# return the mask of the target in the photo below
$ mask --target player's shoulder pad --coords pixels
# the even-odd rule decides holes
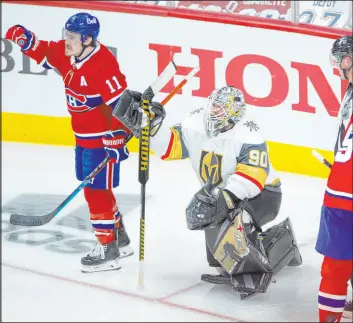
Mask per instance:
[[[191,117],[195,115],[203,113],[204,108],[203,107],[199,107],[199,108],[193,110],[189,113],[189,117]]]
[[[191,111],[187,117],[183,120],[182,125],[183,128],[193,128],[202,121],[203,123],[203,112],[204,108],[202,107],[201,107]]]
[[[117,58],[114,55],[106,46],[100,43],[99,44],[100,48],[98,53],[92,57],[93,61],[95,61],[97,64],[109,69],[112,68],[114,68],[119,65],[118,64]]]
[[[99,43],[100,49],[105,56],[112,58],[115,60],[116,60],[116,58],[114,54],[108,49],[108,47],[101,43]]]

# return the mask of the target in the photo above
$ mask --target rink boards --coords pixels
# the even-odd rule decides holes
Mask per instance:
[[[80,4],[80,8],[53,7],[51,2],[44,2],[39,6],[25,4],[3,4],[2,30],[7,30],[10,26],[20,23],[36,33],[41,40],[60,40],[62,27],[69,16],[79,11],[88,10],[98,17],[101,23],[100,41],[108,46],[117,57],[122,71],[126,76],[130,88],[142,91],[153,81],[172,58],[178,66],[179,72],[156,99],[161,100],[193,66],[200,66],[200,71],[166,107],[168,114],[166,121],[170,124],[178,123],[192,110],[206,104],[208,96],[214,88],[227,84],[235,86],[243,90],[251,114],[262,127],[270,145],[272,164],[279,170],[322,177],[327,177],[328,171],[311,156],[312,147],[317,149],[332,161],[331,151],[334,145],[337,123],[337,113],[346,85],[329,65],[328,56],[333,40],[344,33],[323,28],[303,26],[292,26],[286,22],[277,22],[241,16],[234,22],[234,17],[212,13],[197,13],[190,10],[158,8],[158,12],[147,6],[129,6],[117,3],[107,4]],[[53,70],[47,71],[24,56],[17,47],[2,38],[4,47],[2,58],[3,62],[2,139],[8,141],[74,146],[69,115],[66,109],[63,87],[61,77]],[[137,151],[138,147],[136,139],[129,143],[130,151]],[[64,0],[60,6],[69,5]]]

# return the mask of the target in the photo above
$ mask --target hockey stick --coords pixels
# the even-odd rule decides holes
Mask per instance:
[[[59,206],[54,210],[49,213],[44,215],[32,216],[28,216],[20,214],[11,214],[10,219],[10,223],[15,225],[28,226],[40,226],[48,223],[76,196],[87,184],[91,182],[94,177],[104,168],[109,161],[109,157],[106,157],[82,182]]]
[[[150,153],[149,149],[150,145],[150,118],[149,103],[152,99],[154,95],[148,91],[152,90],[148,88],[142,97],[142,107],[145,113],[148,115],[147,120],[147,125],[140,130],[139,160],[139,181],[141,184],[141,204],[140,227],[140,242],[139,265],[139,279],[138,286],[143,288],[144,280],[144,252],[145,230],[145,220],[146,184],[149,178],[149,157]],[[188,80],[196,74],[199,70],[199,68],[194,68],[164,99],[161,103],[163,106],[168,103],[171,98],[186,84]],[[160,90],[167,83],[157,85],[154,89],[151,87],[154,93]],[[166,80],[169,81],[169,80],[166,76]]]
[[[332,168],[332,164],[323,157],[319,152],[314,149],[312,151],[312,155],[315,157],[322,163],[326,166],[331,169]]]
[[[109,158],[107,157],[98,165],[96,169],[92,171],[72,193],[54,210],[44,215],[31,216],[20,214],[11,214],[10,219],[10,223],[14,225],[29,226],[40,226],[46,224],[52,220],[56,216],[87,184],[91,182],[94,177],[104,168],[109,161]],[[126,140],[129,141],[132,137],[131,133]]]

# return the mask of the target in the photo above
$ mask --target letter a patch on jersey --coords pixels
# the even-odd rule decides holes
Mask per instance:
[[[87,82],[86,81],[84,76],[81,76],[81,84],[79,85],[84,86],[88,86]]]

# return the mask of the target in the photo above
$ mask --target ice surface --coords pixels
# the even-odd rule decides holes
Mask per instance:
[[[50,223],[41,227],[17,227],[9,224],[9,213],[14,212],[44,213],[51,210],[79,184],[74,175],[74,152],[72,148],[12,143],[2,143],[2,321],[92,321],[155,321],[245,321],[257,322],[264,321],[300,321],[317,322],[317,294],[320,278],[321,255],[317,254],[314,249],[326,180],[284,173],[280,173],[282,183],[283,197],[281,212],[275,222],[279,222],[287,216],[291,218],[304,260],[303,266],[296,268],[286,268],[276,276],[277,283],[271,285],[266,293],[243,302],[228,286],[207,284],[199,279],[202,273],[215,273],[208,265],[206,259],[203,232],[191,232],[186,227],[184,209],[199,185],[188,161],[165,162],[151,156],[150,180],[147,185],[147,195],[145,241],[145,290],[138,290],[139,202],[140,187],[137,171],[137,155],[133,154],[121,167],[121,185],[115,192],[136,255],[122,260],[122,270],[84,275],[80,270],[80,258],[93,248],[95,241],[89,223],[87,209],[82,192]]]

